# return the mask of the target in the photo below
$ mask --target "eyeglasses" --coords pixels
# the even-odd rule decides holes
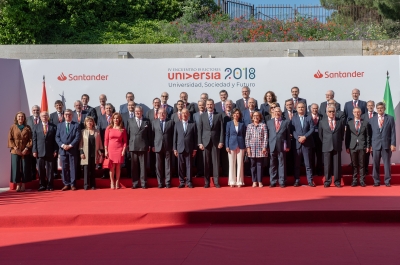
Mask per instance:
[[[63,115],[68,116],[72,116],[72,114],[68,114],[66,113]]]
[[[169,96],[163,95],[160,97],[167,97]]]
[[[328,111],[328,113],[334,113],[336,111]]]

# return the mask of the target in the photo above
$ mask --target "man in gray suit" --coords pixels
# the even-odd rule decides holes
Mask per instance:
[[[131,156],[131,175],[133,183],[132,189],[135,189],[139,187],[138,181],[140,177],[141,185],[142,189],[146,189],[147,180],[146,171],[146,159],[147,153],[150,149],[151,133],[151,124],[149,120],[143,117],[143,111],[141,106],[136,105],[135,110],[135,117],[128,120],[128,124],[127,131],[129,142],[129,149]]]
[[[107,101],[107,96],[105,94],[101,94],[99,97],[99,99],[100,105],[94,108],[96,113],[96,124],[98,124],[98,121],[101,116],[105,114],[105,109]]]
[[[152,121],[152,142],[151,140],[152,151],[155,152],[156,159],[155,164],[156,172],[158,183],[158,188],[163,188],[163,183],[165,180],[165,188],[171,188],[171,162],[173,147],[174,126],[174,122],[166,118],[167,116],[166,109],[162,108],[158,108],[158,119]],[[153,164],[150,165],[153,166]]]
[[[175,156],[178,157],[178,167],[179,177],[180,183],[179,188],[185,188],[185,177],[187,187],[194,188],[191,179],[191,165],[192,157],[195,157],[197,150],[197,127],[195,123],[189,120],[190,112],[185,108],[182,112],[182,120],[175,124],[174,136],[173,141],[173,147]]]
[[[242,98],[236,101],[236,108],[240,109],[241,113],[242,112],[247,109],[248,109],[248,101],[250,97],[250,89],[248,86],[244,86],[242,89]],[[256,99],[255,102],[255,109],[258,110],[258,104]]]
[[[366,186],[365,181],[366,172],[365,167],[368,166],[364,164],[365,160],[365,155],[369,152],[371,144],[370,133],[370,126],[368,121],[361,118],[361,110],[359,107],[355,107],[353,110],[354,119],[349,120],[346,126],[345,134],[346,134],[345,140],[346,152],[350,154],[352,163],[353,171],[353,180],[351,186],[355,188],[358,184],[357,179],[358,169],[360,176],[360,186],[364,187]]]
[[[195,166],[197,170],[195,176],[198,177],[203,177],[204,175],[204,164],[203,151],[201,150],[197,147],[197,151],[195,159]],[[199,125],[201,115],[205,112],[206,101],[200,99],[197,104],[199,111],[194,114],[193,116],[193,120],[195,123],[198,130],[198,123]]]
[[[279,184],[282,189],[286,186],[285,182],[286,178],[286,153],[290,151],[291,146],[290,133],[290,120],[286,120],[282,119],[282,112],[280,107],[274,107],[274,113],[275,117],[267,122],[268,136],[268,147],[270,154],[270,186],[271,188],[275,187],[278,180],[278,174],[279,176]]]
[[[328,90],[325,95],[326,97],[326,101],[322,102],[320,105],[319,110],[319,114],[323,115],[326,114],[326,110],[328,103],[329,105],[329,100],[334,99],[334,96],[335,94],[333,90]],[[341,107],[340,103],[336,103],[336,111],[340,111]]]
[[[34,131],[37,124],[41,124],[40,113],[40,108],[38,105],[34,105],[32,108],[32,115],[27,118],[27,126],[28,124],[31,128],[32,132]],[[28,157],[30,157],[31,161],[31,180],[35,180],[36,178],[36,171],[37,173],[36,166],[36,158],[31,154],[29,154]]]
[[[374,111],[375,107],[375,102],[371,100],[370,99],[367,103],[367,112],[363,114],[362,114],[361,118],[364,120],[368,121],[368,124],[371,118],[378,115],[377,112]],[[369,173],[369,167],[368,169],[370,158],[370,154],[372,153],[371,148],[367,154],[366,152],[365,159],[365,163],[364,161],[365,169],[365,174],[368,175]],[[372,135],[371,126],[369,126],[369,133],[370,137]]]
[[[340,118],[336,117],[336,107],[334,106],[328,105],[328,111],[327,117],[319,122],[319,126],[318,130],[320,139],[322,143],[322,150],[324,157],[324,170],[325,178],[324,187],[329,188],[332,180],[332,170],[334,177],[334,185],[339,188],[341,187],[341,159],[342,143],[344,139],[344,135],[345,125],[341,122]]]
[[[371,143],[372,141],[373,163],[373,169],[374,187],[380,186],[380,161],[382,157],[384,167],[384,171],[385,175],[384,180],[386,186],[389,187],[391,186],[390,182],[391,178],[391,158],[392,152],[396,151],[396,137],[395,122],[393,117],[389,115],[385,114],[385,105],[382,101],[376,104],[376,108],[378,115],[371,118],[369,122],[371,126],[372,136]]]
[[[199,148],[204,151],[204,171],[205,183],[204,188],[210,188],[210,169],[212,164],[213,172],[214,184],[216,188],[221,188],[218,182],[219,178],[220,150],[223,146],[224,140],[224,134],[222,114],[218,113],[214,113],[214,99],[208,99],[206,103],[207,112],[203,113],[200,117],[200,121],[198,127],[198,140]]]

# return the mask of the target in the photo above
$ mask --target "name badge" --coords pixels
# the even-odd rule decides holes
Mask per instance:
[[[314,132],[318,132],[318,129],[315,129]]]

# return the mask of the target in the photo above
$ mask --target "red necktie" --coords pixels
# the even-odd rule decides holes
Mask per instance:
[[[379,119],[379,128],[382,128],[384,121],[384,116],[381,116]]]
[[[157,119],[158,117],[158,109],[154,111],[154,119]]]
[[[101,114],[104,115],[105,113],[105,107],[101,105],[100,107],[101,109]]]
[[[317,125],[318,122],[318,118],[316,114],[315,117],[313,119],[314,125]]]
[[[247,109],[248,108],[247,101],[248,100],[244,100],[245,108]]]
[[[369,114],[369,118],[371,119],[373,114],[372,113],[371,111]]]
[[[280,128],[280,123],[278,119],[275,119],[275,124],[276,132],[278,132]]]
[[[35,118],[34,121],[35,125],[38,124],[38,118]]]
[[[330,120],[330,127],[331,131],[334,131],[335,127],[333,121],[334,120]]]
[[[182,120],[181,113],[178,113],[178,117],[180,121]]]
[[[353,107],[357,107],[358,103],[358,101],[353,101]]]
[[[87,108],[87,106],[83,106],[83,110],[86,110]]]
[[[81,120],[81,114],[79,113],[77,113],[78,117],[78,122],[82,121]]]

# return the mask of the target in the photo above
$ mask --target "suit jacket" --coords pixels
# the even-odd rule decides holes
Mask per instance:
[[[51,123],[57,126],[60,123],[58,118],[58,114],[57,112],[53,112],[52,114],[51,112],[49,119],[49,123]],[[64,114],[63,112],[62,114],[62,122],[64,122],[65,121]]]
[[[361,119],[369,121],[370,120],[369,116],[369,112],[367,110],[365,113],[361,115]],[[378,115],[377,112],[373,111],[372,116],[373,114],[373,117]]]
[[[196,124],[197,127],[200,121],[200,116],[201,116],[199,112],[196,112],[193,116],[193,120]]]
[[[220,113],[224,112],[222,109],[222,103],[221,101],[216,103],[215,102],[215,107],[214,107],[216,112]],[[235,107],[236,109],[236,104],[232,102],[232,111]]]
[[[240,109],[241,113],[242,112],[246,109],[245,107],[243,98],[242,98],[236,101],[236,108]],[[258,103],[256,99],[255,102],[255,110],[258,110]]]
[[[285,109],[282,113],[282,119],[285,119],[290,121],[289,117],[288,110]],[[295,111],[294,109],[292,112],[292,117],[294,117],[297,113],[296,109]]]
[[[183,128],[183,124],[180,120],[179,122],[175,124],[174,132],[173,145],[173,149],[178,151],[179,153],[183,153],[184,151],[190,154],[192,154],[193,150],[196,150],[197,146],[197,125],[192,121],[188,121],[186,130],[186,134]]]
[[[318,120],[316,124],[314,124],[313,117],[311,113],[309,115],[312,121],[312,123],[314,127],[314,134],[315,132],[317,137],[319,140],[319,132],[318,134],[319,125],[320,121],[324,118],[324,116],[320,114],[316,114],[318,115]]]
[[[312,135],[314,131],[314,126],[313,121],[311,117],[307,115],[304,116],[303,121],[303,126],[301,126],[300,116],[297,114],[292,118],[291,122],[291,126],[293,138],[295,139],[296,145],[296,149],[300,149],[302,146],[311,148],[314,147],[314,141]],[[303,144],[298,141],[298,136],[305,136],[306,140]]]
[[[162,131],[160,121],[159,119],[152,121],[152,136],[151,147],[155,147],[155,152],[168,151],[172,151],[173,149],[174,124],[175,123],[171,120],[167,119],[164,121],[164,132]]]
[[[10,128],[8,135],[8,148],[10,148],[11,155],[12,154],[17,154],[15,150],[14,151],[14,147],[17,147],[21,152],[26,148],[28,148],[29,152],[27,153],[30,154],[32,149],[32,128],[28,125],[24,127],[22,131],[18,128],[16,124],[13,124]]]
[[[205,148],[211,142],[214,146],[218,146],[219,143],[224,143],[224,132],[222,114],[213,112],[213,115],[212,126],[210,126],[209,121],[209,117],[208,112],[205,112],[200,116],[200,120],[198,126],[198,144],[202,144]]]
[[[119,113],[121,114],[127,112],[128,112],[128,103],[126,103],[121,105],[120,104]]]
[[[267,122],[268,135],[269,139],[268,140],[268,145],[271,153],[275,151],[280,152],[284,152],[284,145],[286,142],[286,147],[290,149],[291,148],[290,129],[290,120],[284,120],[282,119],[280,128],[279,128],[278,132],[276,132],[275,123],[275,119],[272,119]]]
[[[127,129],[128,124],[128,120],[132,118],[130,118],[130,113],[128,112],[123,113],[121,114],[125,129],[126,127]],[[133,117],[135,117],[135,116],[133,112]]]
[[[81,113],[81,118],[79,123],[78,118],[78,116],[76,111],[73,111],[72,120],[77,123],[79,124],[80,128],[80,130],[83,130],[85,126],[84,121],[87,116],[89,116],[87,111],[82,110]]]
[[[104,145],[104,143],[105,131],[109,124],[108,124],[106,115],[101,115],[100,117],[99,115],[97,127],[100,132],[101,139]],[[127,128],[126,126],[125,128]]]
[[[307,115],[307,103],[306,99],[302,98],[299,97],[297,100],[297,104],[301,102],[305,104],[305,109]],[[296,111],[296,107],[294,106],[293,105],[293,110]],[[293,100],[293,98],[289,98],[288,100]],[[286,107],[284,107],[284,111],[286,111]]]
[[[344,127],[347,123],[347,120],[344,112],[342,111],[337,111],[335,117],[336,115],[336,119],[337,117],[343,125]],[[323,115],[323,119],[328,119],[328,117],[326,113]]]
[[[167,104],[165,108],[167,113],[167,118],[170,119],[171,119],[171,117],[174,112],[174,108],[171,106]],[[163,107],[163,104],[161,104],[161,107]]]
[[[135,118],[133,118],[128,120],[127,132],[129,139],[129,151],[148,151],[149,146],[151,146],[151,141],[152,137],[151,136],[152,129],[151,128],[151,122],[147,119],[146,118],[142,118],[142,120],[140,128],[138,126]]]
[[[146,118],[152,122],[155,120],[154,115],[154,109],[149,109],[151,110],[148,110],[146,114]],[[156,119],[158,119],[157,117]]]
[[[34,121],[33,115],[32,115],[28,117],[27,120],[27,125],[29,125],[32,130],[33,130],[35,126]],[[38,124],[42,124],[40,117],[38,117]]]
[[[378,115],[377,115],[373,117],[369,121],[371,128],[372,133],[371,137],[371,142],[373,150],[390,149],[390,145],[396,146],[396,135],[395,122],[393,117],[386,114],[384,114],[384,120],[383,124],[382,129],[379,128],[378,121]]]
[[[262,103],[260,107],[261,114],[262,113],[265,117],[265,115],[270,114],[270,107],[268,103]],[[278,103],[276,103],[276,106],[280,107],[280,104]]]
[[[326,115],[327,101],[325,101],[321,103],[319,108],[318,113],[322,115]],[[341,107],[341,104],[339,103],[334,104],[336,105],[336,111],[340,111]]]
[[[243,117],[242,119],[244,124],[247,127],[251,122],[252,124],[252,120],[251,118],[249,109],[244,109],[246,110],[242,111]]]
[[[319,127],[318,129],[319,133],[319,137],[322,143],[322,152],[327,152],[336,151],[341,152],[342,150],[342,142],[344,139],[344,135],[345,125],[341,122],[339,118],[335,117],[336,125],[334,131],[332,131],[329,125],[329,119],[327,118],[324,119],[319,122]]]
[[[264,119],[263,121],[266,125],[268,121],[272,118],[270,114],[265,114],[264,117]]]
[[[95,121],[97,124],[97,110],[96,112],[95,108],[92,107],[88,105],[85,107],[87,107],[86,110],[82,110],[84,111],[88,114],[86,115],[92,117]]]
[[[198,110],[198,108],[195,103],[187,103],[187,104],[186,108],[188,109],[191,116],[191,118],[196,111],[196,106]],[[174,113],[178,112],[178,110],[176,106],[177,105],[175,102],[174,107],[173,113],[174,111]]]
[[[48,123],[48,127],[46,135],[45,135],[43,130],[43,126],[35,126],[33,129],[33,144],[32,153],[37,153],[38,157],[45,157],[49,158],[53,156],[56,151],[58,154],[58,146],[56,142],[56,136],[57,128],[54,124]]]
[[[100,116],[102,116],[101,108],[100,105],[94,108],[96,113],[96,125],[98,122],[98,120]]]
[[[366,120],[361,119],[360,122],[360,128],[358,132],[356,129],[354,120],[350,120],[347,124],[346,126],[345,137],[345,143],[346,149],[357,150],[369,148],[371,145],[370,125],[368,121]],[[358,147],[357,145],[358,142]]]
[[[235,126],[233,121],[229,121],[226,126],[226,128],[225,147],[230,149],[232,150],[236,150],[238,146],[240,150],[241,149],[246,149],[245,141],[246,131],[246,127],[244,123],[239,121],[238,126],[238,131],[236,132]]]
[[[353,100],[346,102],[344,108],[344,112],[346,119],[347,120],[352,119],[354,118],[353,113]],[[361,114],[364,114],[366,111],[367,113],[367,104],[365,101],[359,100],[358,101],[358,106],[361,110]]]
[[[81,131],[79,127],[79,124],[71,120],[69,132],[67,135],[66,128],[66,122],[59,123],[57,126],[56,139],[56,141],[59,147],[59,154],[62,155],[66,155],[67,153],[71,155],[78,155],[79,146],[80,142],[81,135]],[[65,150],[60,147],[64,144],[67,145],[71,145],[73,146],[69,150]]]

